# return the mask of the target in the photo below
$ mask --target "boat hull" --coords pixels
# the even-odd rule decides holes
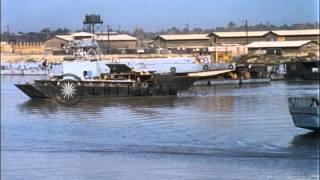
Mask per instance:
[[[319,117],[318,115],[307,114],[297,113],[296,114],[292,114],[292,118],[294,123],[296,127],[303,128],[311,130],[318,131],[320,130],[320,126]]]
[[[109,81],[95,80],[97,81],[89,81],[85,80],[81,81],[56,81],[44,80],[36,81],[32,84],[14,84],[18,88],[28,96],[33,99],[53,99],[61,97],[62,86],[67,83],[73,86],[75,93],[73,98],[93,98],[116,97],[143,96],[175,96],[181,90],[189,89],[192,85],[196,79],[194,78],[184,76],[180,77],[173,76],[167,75],[169,76],[154,76],[154,83],[138,83],[129,81],[125,81],[120,83]]]
[[[319,100],[316,98],[312,97],[308,97],[304,98],[300,97],[299,98],[295,97],[296,98],[289,98],[289,110],[292,117],[293,122],[296,127],[303,128],[311,130],[318,131],[320,130],[320,120],[319,114],[320,116],[319,110],[320,106],[319,105]]]

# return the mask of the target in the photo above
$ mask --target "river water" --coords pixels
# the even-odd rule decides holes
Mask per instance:
[[[288,109],[287,97],[291,96],[316,94],[319,90],[319,83],[297,83],[275,82],[265,85],[228,86],[195,88],[176,97],[113,98],[97,100],[84,100],[73,106],[63,106],[52,100],[31,100],[16,88],[12,84],[25,82],[38,77],[16,76],[1,76],[1,179],[136,179],[287,179],[319,179],[319,135],[310,131],[294,127]]]

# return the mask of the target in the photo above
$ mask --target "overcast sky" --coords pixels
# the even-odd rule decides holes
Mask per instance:
[[[136,27],[141,27],[148,31],[156,31],[174,26],[180,28],[184,28],[186,23],[191,28],[197,27],[206,28],[213,28],[217,26],[225,26],[231,21],[237,24],[242,24],[244,19],[248,19],[249,24],[265,23],[269,22],[273,24],[289,24],[301,22],[319,22],[318,18],[319,10],[319,0],[1,0],[1,27],[3,32],[8,25],[11,31],[16,32],[22,31],[23,32],[38,31],[46,27],[53,29],[60,27],[73,30],[82,29],[82,24],[85,14],[100,14],[105,24],[121,25],[122,29],[131,31]]]

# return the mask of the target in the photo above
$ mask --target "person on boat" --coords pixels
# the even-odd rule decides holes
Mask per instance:
[[[46,68],[48,66],[48,62],[47,59],[44,59],[42,62],[42,67]]]
[[[86,80],[89,79],[88,73],[89,72],[85,71],[83,73],[84,80],[85,78]]]
[[[196,53],[198,54],[195,55],[196,63],[197,64],[201,64],[201,54]]]

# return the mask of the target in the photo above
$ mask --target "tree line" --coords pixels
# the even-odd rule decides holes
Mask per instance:
[[[217,26],[219,27],[205,29],[197,27],[195,28],[182,28],[172,27],[165,30],[154,32],[150,32],[146,31],[142,28],[136,28],[132,31],[122,31],[118,33],[123,33],[131,35],[138,38],[140,40],[149,40],[161,34],[208,34],[214,32],[242,31],[248,30],[249,31],[275,30],[295,30],[310,29],[314,29],[319,28],[319,22],[313,23],[297,23],[289,25],[285,24],[281,25],[277,25],[266,23],[261,23],[253,25],[248,25],[246,28],[245,24],[238,25],[233,22],[229,22],[226,26]],[[26,32],[28,33],[21,32],[15,33],[5,32],[1,33],[1,41],[44,41],[56,35],[60,35],[67,34],[73,31],[67,28],[59,28],[52,30],[49,28],[44,28],[38,32]],[[78,32],[83,30],[77,30]]]

